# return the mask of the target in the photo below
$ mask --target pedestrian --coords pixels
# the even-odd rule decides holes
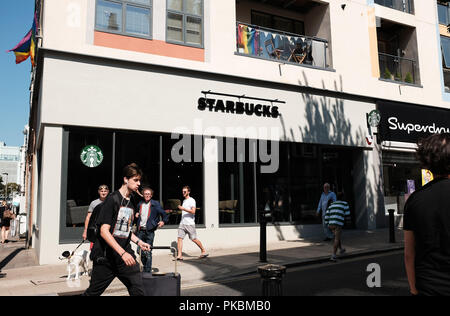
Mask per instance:
[[[322,215],[322,221],[323,229],[325,237],[324,241],[329,241],[333,239],[334,238],[333,234],[329,228],[326,224],[324,219],[328,204],[329,201],[335,202],[336,201],[336,197],[335,193],[330,190],[330,185],[329,183],[325,183],[323,187],[323,191],[321,195],[317,209],[316,217],[317,215],[317,217],[321,215]]]
[[[109,188],[107,185],[103,184],[99,186],[98,191],[99,198],[91,202],[89,206],[87,215],[85,220],[85,224],[83,234],[82,236],[83,240],[87,240],[87,232],[89,221],[93,212],[95,207],[101,203],[104,202],[107,197],[109,193]]]
[[[134,216],[135,206],[131,200],[132,193],[138,190],[142,176],[142,172],[136,164],[132,163],[124,168],[123,173],[123,183],[120,189],[114,192],[106,198],[98,216],[97,223],[100,228],[100,235],[94,245],[91,255],[93,262],[93,267],[91,276],[90,285],[83,295],[88,296],[98,296],[102,294],[113,280],[117,277],[127,288],[130,296],[143,296],[144,294],[142,278],[139,267],[136,263],[136,258],[131,246],[130,241],[134,242],[142,249],[146,251],[150,251],[150,245],[142,241],[131,232]]]
[[[331,202],[329,206],[326,211],[325,218],[325,222],[334,235],[333,253],[330,259],[332,261],[337,261],[337,251],[339,248],[341,256],[346,250],[342,246],[342,230],[345,224],[346,217],[350,216],[349,204],[345,201],[345,197],[343,192],[339,192],[337,195],[337,199],[335,202]]]
[[[197,237],[195,225],[196,200],[190,197],[191,190],[189,186],[183,186],[182,192],[184,199],[182,206],[178,206],[178,209],[182,211],[182,217],[179,225],[178,232],[178,244],[177,242],[178,254],[176,260],[183,260],[182,254],[183,240],[187,233],[190,239],[200,248],[201,252],[200,258],[205,258],[210,254],[207,254],[205,249],[200,241]]]
[[[168,221],[169,217],[163,209],[158,201],[152,199],[154,191],[149,186],[144,186],[142,189],[143,201],[139,202],[136,215],[137,221],[136,225],[137,227],[137,237],[152,247],[154,242],[155,232],[158,228],[162,228]],[[141,257],[142,263],[144,267],[143,272],[152,272],[152,248],[148,251],[144,251]]]
[[[450,296],[450,201],[448,197],[450,190],[450,133],[443,133],[430,136],[418,142],[417,156],[423,168],[432,171],[434,179],[413,193],[406,202],[404,212],[404,261],[410,289],[411,295],[429,295]]]
[[[8,206],[5,200],[4,202],[3,200],[1,208],[0,206],[1,227],[1,243],[3,244],[8,241],[7,240],[10,228],[10,224],[11,220],[15,217],[11,210],[9,204]]]

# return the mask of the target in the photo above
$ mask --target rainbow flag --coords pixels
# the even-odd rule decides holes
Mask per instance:
[[[253,29],[245,25],[239,25],[238,32],[238,44],[242,47],[244,48],[244,53],[246,54],[259,55],[259,31],[255,29]]]
[[[24,61],[30,57],[33,68],[35,65],[36,39],[37,29],[37,18],[35,13],[33,25],[31,29],[23,39],[12,49],[6,52],[14,52],[16,59],[16,65]]]

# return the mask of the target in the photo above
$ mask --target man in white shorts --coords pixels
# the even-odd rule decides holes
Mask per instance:
[[[196,202],[190,195],[191,190],[189,186],[185,186],[182,191],[184,199],[182,206],[178,206],[178,209],[182,211],[182,216],[178,230],[178,255],[176,260],[183,260],[182,256],[182,252],[183,240],[187,233],[190,239],[200,248],[201,252],[200,258],[206,258],[208,255],[205,250],[201,242],[197,238],[195,226],[195,220]]]

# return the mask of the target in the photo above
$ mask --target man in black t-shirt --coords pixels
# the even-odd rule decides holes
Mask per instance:
[[[450,133],[434,135],[419,141],[417,153],[423,168],[430,170],[434,176],[434,180],[428,183],[409,197],[405,206],[404,218],[405,264],[410,290],[413,295],[450,295],[450,201],[449,197],[450,191]]]
[[[140,296],[144,295],[142,279],[139,267],[136,263],[136,258],[131,246],[130,241],[135,243],[144,250],[149,251],[151,246],[143,242],[131,232],[136,205],[132,201],[131,196],[132,192],[136,192],[140,184],[142,172],[136,164],[130,164],[124,168],[123,176],[124,182],[122,186],[119,190],[112,193],[105,201],[98,216],[97,224],[100,228],[100,236],[95,243],[92,251],[93,267],[90,284],[89,288],[84,293],[85,296],[98,296],[102,294],[114,279],[116,276],[126,286],[129,292],[130,296]]]

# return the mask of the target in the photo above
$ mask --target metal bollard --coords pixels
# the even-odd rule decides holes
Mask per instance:
[[[391,243],[395,243],[395,223],[394,214],[395,210],[394,209],[390,209],[388,210],[389,214],[389,242]]]
[[[282,296],[282,278],[286,271],[286,267],[278,265],[269,264],[267,265],[258,267],[258,272],[260,273],[262,281],[262,296]]]

